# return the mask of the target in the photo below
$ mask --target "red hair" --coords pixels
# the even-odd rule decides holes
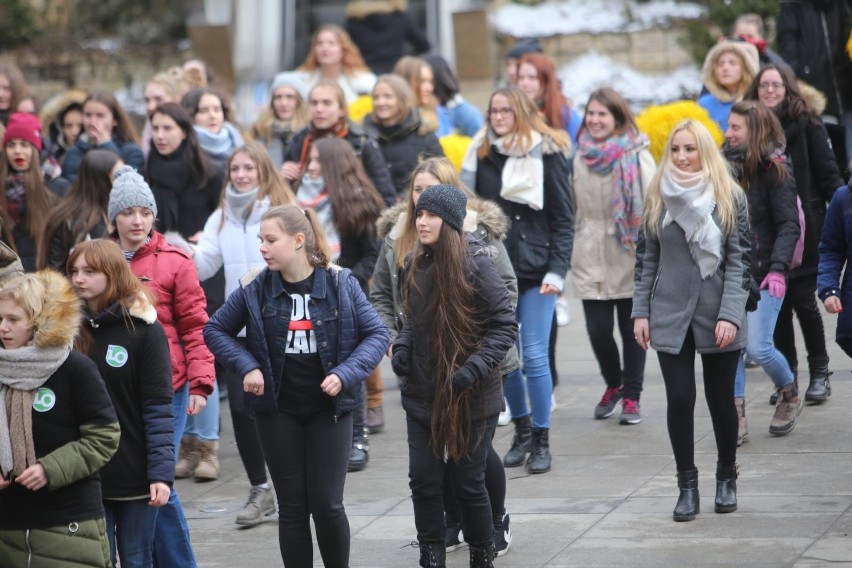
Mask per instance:
[[[538,80],[542,89],[542,105],[541,110],[550,126],[554,128],[567,129],[568,124],[563,124],[563,107],[570,110],[570,102],[561,92],[554,64],[548,56],[540,53],[530,53],[522,56],[518,63],[518,69],[524,62],[532,65],[536,70]]]

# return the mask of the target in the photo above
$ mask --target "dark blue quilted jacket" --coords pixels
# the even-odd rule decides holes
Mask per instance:
[[[260,369],[264,376],[264,395],[244,394],[246,405],[256,411],[272,410],[276,408],[284,365],[284,353],[291,311],[291,300],[284,288],[278,272],[263,269],[253,279],[245,277],[241,286],[230,295],[226,303],[211,318],[204,329],[204,339],[210,350],[227,369],[241,377],[255,369]],[[333,373],[340,377],[344,387],[334,399],[335,418],[351,411],[361,402],[361,383],[377,367],[388,348],[388,331],[364,294],[358,281],[348,269],[331,266],[327,268],[317,268],[314,272],[310,306],[312,321],[320,356],[326,375]],[[235,338],[242,327],[246,327],[246,347],[242,347]]]

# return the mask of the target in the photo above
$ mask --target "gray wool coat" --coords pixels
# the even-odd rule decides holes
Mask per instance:
[[[706,279],[702,279],[697,265],[691,256],[685,234],[677,223],[671,223],[655,235],[641,234],[637,250],[637,260],[634,275],[634,288],[632,318],[649,318],[650,346],[657,351],[675,355],[680,353],[688,330],[692,330],[697,352],[701,354],[722,352],[716,345],[715,330],[718,320],[725,320],[737,326],[738,330],[734,340],[724,351],[728,352],[745,348],[747,337],[746,305],[750,280],[750,235],[747,201],[743,198],[738,205],[737,228],[724,240],[724,258],[716,272]],[[715,211],[713,217],[716,223],[721,224]]]

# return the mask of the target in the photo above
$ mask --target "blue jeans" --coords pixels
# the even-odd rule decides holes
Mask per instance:
[[[783,298],[777,298],[770,295],[767,289],[763,288],[757,310],[747,313],[748,335],[745,352],[746,356],[762,367],[776,386],[783,387],[793,382],[793,374],[787,361],[783,354],[774,347],[773,336],[777,319],[783,303]],[[745,370],[743,361],[741,357],[737,369],[735,385],[735,398],[745,398]]]
[[[184,434],[189,436],[193,436],[206,441],[215,441],[219,439],[220,415],[220,403],[218,381],[214,381],[214,389],[212,393],[207,399],[207,404],[204,409],[199,415],[187,417],[186,426]],[[242,391],[233,394],[233,396],[242,396]]]
[[[154,566],[165,568],[179,567],[184,568],[193,568],[197,566],[191,545],[188,525],[178,495],[176,487],[173,487],[167,504],[159,509],[156,521],[154,540]],[[177,456],[180,441],[186,425],[189,396],[189,383],[175,391],[173,402],[175,442],[175,453]]]
[[[520,327],[518,349],[522,359],[523,373],[518,371],[508,374],[504,386],[505,394],[513,419],[520,418],[531,414],[533,428],[550,428],[550,418],[551,399],[553,388],[548,350],[552,319],[556,303],[557,295],[541,295],[537,286],[520,292],[516,314]]]
[[[105,500],[104,504],[107,536],[109,541],[111,559],[114,566],[119,559],[122,568],[149,568],[152,562],[154,531],[159,509],[148,505],[148,499],[127,501]]]

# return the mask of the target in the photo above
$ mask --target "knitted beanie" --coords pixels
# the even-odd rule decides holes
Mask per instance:
[[[270,90],[270,95],[274,96],[275,91],[279,88],[284,87],[289,87],[295,90],[303,100],[307,100],[308,92],[307,86],[301,72],[291,71],[278,73],[273,79]]]
[[[467,197],[456,187],[452,185],[434,185],[428,187],[420,196],[415,207],[415,214],[421,210],[426,210],[440,217],[446,223],[456,230],[461,232],[466,214]]]
[[[123,210],[134,207],[141,207],[150,209],[156,218],[158,213],[155,199],[149,186],[142,176],[131,166],[125,165],[115,171],[115,180],[112,187],[108,208],[108,216],[110,223],[114,223],[116,216]]]
[[[4,147],[9,141],[18,139],[31,143],[40,153],[42,149],[41,128],[41,124],[39,120],[35,115],[27,113],[13,113],[9,118],[3,138],[3,143]]]
[[[538,39],[532,38],[534,39],[526,39],[519,42],[507,50],[506,59],[519,59],[524,55],[532,53],[543,53],[543,49]]]

